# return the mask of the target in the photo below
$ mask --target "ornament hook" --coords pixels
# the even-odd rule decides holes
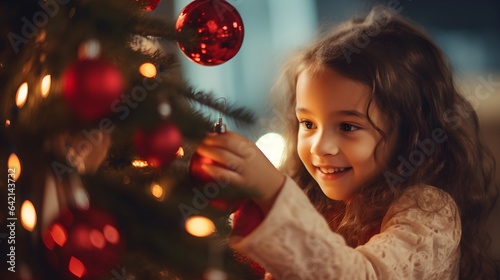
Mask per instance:
[[[227,127],[225,123],[223,123],[222,117],[222,113],[220,113],[220,115],[218,119],[218,122],[213,124],[212,131],[217,133],[220,134],[224,133],[227,131]],[[218,101],[216,100],[223,99],[224,101],[224,106],[226,106],[227,101],[225,97],[221,97],[214,100]]]

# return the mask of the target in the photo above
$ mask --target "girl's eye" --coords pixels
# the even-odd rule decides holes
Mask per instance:
[[[303,120],[305,121],[300,121],[300,123],[304,128],[308,129],[312,129],[314,128],[314,124],[312,122],[308,121]]]
[[[341,131],[345,131],[349,132],[350,131],[354,131],[358,129],[359,129],[359,127],[351,124],[346,123],[342,123],[341,125],[340,123],[340,129]]]

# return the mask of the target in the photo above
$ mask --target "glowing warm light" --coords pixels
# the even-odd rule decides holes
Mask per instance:
[[[149,165],[147,161],[141,160],[133,160],[131,164],[133,164],[131,165],[137,168],[143,168],[148,166]]]
[[[156,76],[157,72],[156,66],[151,63],[144,63],[139,67],[139,71],[144,77],[148,78],[152,78]]]
[[[32,232],[36,225],[37,221],[37,216],[35,208],[33,204],[28,200],[27,200],[25,201],[24,201],[21,207],[21,223],[24,228],[28,231]]]
[[[82,278],[86,272],[84,264],[78,259],[72,256],[69,262],[68,268],[70,272],[74,275],[79,278]]]
[[[104,225],[103,232],[104,236],[107,241],[113,244],[117,244],[119,242],[120,238],[119,232],[118,232],[116,228],[110,225],[106,225],[105,227]]]
[[[50,234],[55,243],[62,247],[65,243],[67,239],[67,235],[65,229],[59,224],[57,223],[53,225],[50,230]]]
[[[21,167],[21,163],[19,159],[15,153],[11,153],[8,159],[8,167],[10,170],[9,174],[13,174],[13,177],[9,177],[9,178],[14,180],[15,182],[20,177],[22,169]]]
[[[163,187],[156,183],[153,183],[150,188],[150,191],[153,196],[158,199],[161,199],[163,196],[164,192]]]
[[[80,188],[74,190],[74,193],[75,203],[78,208],[84,210],[89,209],[90,203],[89,199],[88,194],[84,189]]]
[[[163,117],[168,117],[171,113],[171,107],[169,103],[165,102],[161,102],[158,106],[158,113]]]
[[[228,217],[228,222],[230,227],[234,226],[233,225],[234,213],[231,213]]]
[[[97,248],[100,249],[104,248],[104,247],[106,243],[105,239],[103,235],[99,230],[94,229],[90,231],[89,235],[90,243]]]
[[[214,224],[209,218],[201,216],[192,216],[186,220],[185,225],[187,232],[194,236],[201,237],[205,237],[211,235],[215,230],[215,226]]]
[[[28,83],[24,82],[19,88],[16,95],[16,106],[19,108],[23,107],[25,104],[27,99],[28,93]]]
[[[9,127],[11,123],[11,121],[7,119],[5,123],[5,127]]]
[[[95,39],[91,39],[81,44],[78,51],[78,57],[81,59],[95,59],[99,57],[101,53],[101,45],[99,41]]]
[[[267,133],[258,139],[256,143],[257,146],[271,162],[275,167],[279,167],[282,163],[282,158],[285,146],[285,141],[283,137],[279,134],[275,133]]]
[[[184,157],[185,154],[184,151],[182,147],[179,147],[179,148],[176,153],[177,157],[180,158]]]
[[[41,86],[41,94],[44,98],[48,96],[50,90],[51,84],[51,75],[47,75],[42,79]]]

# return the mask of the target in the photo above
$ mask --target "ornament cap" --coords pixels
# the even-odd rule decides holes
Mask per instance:
[[[225,123],[223,123],[222,117],[219,117],[218,122],[214,123],[213,128],[212,126],[212,131],[217,133],[220,134],[225,133],[227,131],[227,127]]]

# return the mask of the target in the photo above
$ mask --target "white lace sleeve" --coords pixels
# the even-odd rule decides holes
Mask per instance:
[[[460,254],[458,247],[461,231],[456,206],[450,196],[433,187],[413,187],[390,208],[382,223],[381,233],[374,236],[365,245],[354,248],[347,246],[342,236],[331,231],[323,217],[318,213],[303,192],[292,180],[288,178],[273,207],[262,223],[247,236],[243,238],[236,236],[230,237],[230,243],[233,248],[250,257],[262,265],[277,279],[426,279],[457,279]],[[445,202],[439,202],[444,195]]]

